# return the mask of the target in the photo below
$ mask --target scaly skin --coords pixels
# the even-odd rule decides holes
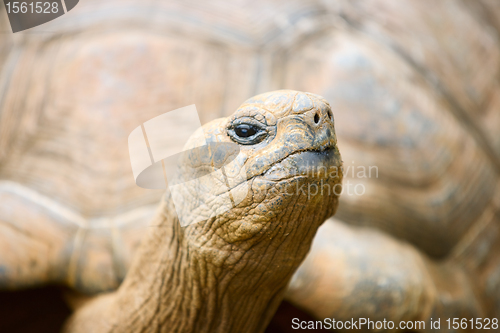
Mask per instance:
[[[336,210],[342,177],[340,155],[337,148],[332,116],[328,103],[319,96],[291,91],[279,91],[257,96],[247,101],[229,118],[216,120],[204,126],[204,135],[208,142],[239,143],[249,191],[245,198],[231,210],[201,222],[181,227],[169,193],[165,195],[157,214],[124,282],[117,291],[91,300],[75,313],[65,327],[67,332],[263,332],[282,299],[290,278],[307,253],[318,227]],[[257,125],[264,133],[258,142],[235,136],[236,126],[241,123]],[[192,203],[206,198],[196,189],[187,187],[185,207],[175,207],[181,212],[192,209]],[[199,132],[191,139],[191,145],[201,138]],[[207,200],[206,204],[218,205],[216,200]]]

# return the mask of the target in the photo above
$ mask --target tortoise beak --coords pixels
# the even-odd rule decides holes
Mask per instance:
[[[264,173],[263,177],[268,180],[277,181],[299,176],[303,176],[311,178],[327,179],[333,177],[338,177],[341,172],[340,168],[342,164],[340,153],[335,145],[322,149],[310,150],[298,152],[290,155],[286,158],[273,166]]]

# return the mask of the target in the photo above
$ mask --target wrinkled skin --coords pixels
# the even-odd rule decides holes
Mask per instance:
[[[281,300],[292,275],[305,256],[320,224],[337,210],[338,198],[333,189],[335,185],[339,194],[342,176],[340,155],[337,148],[332,115],[328,103],[319,96],[291,91],[280,91],[257,96],[247,101],[229,118],[216,120],[204,126],[203,130],[207,143],[220,142],[237,142],[240,146],[240,157],[245,168],[249,191],[246,197],[232,209],[212,218],[181,228],[169,192],[165,195],[157,214],[124,282],[117,291],[91,300],[75,313],[66,327],[68,332],[256,332],[264,330]],[[253,138],[240,137],[236,134],[241,123],[258,127]],[[202,192],[192,190],[190,203],[205,200]],[[325,189],[315,194],[303,189],[315,184]],[[218,200],[206,200],[205,204],[218,205]],[[191,144],[199,139],[199,132],[192,137]],[[324,170],[334,170],[338,175],[334,176]],[[326,185],[332,190],[327,192]]]

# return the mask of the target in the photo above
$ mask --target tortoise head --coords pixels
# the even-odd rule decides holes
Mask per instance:
[[[246,101],[231,117],[217,120],[205,125],[193,134],[173,165],[174,177],[167,176],[169,190],[154,221],[159,228],[151,228],[126,278],[116,295],[117,312],[104,315],[118,330],[145,329],[141,321],[152,315],[147,321],[155,331],[165,327],[170,331],[229,331],[246,332],[263,331],[281,301],[292,275],[307,253],[320,224],[336,210],[342,177],[340,156],[337,148],[332,114],[328,103],[316,95],[292,91],[279,91],[257,96]],[[72,322],[73,326],[94,322],[84,313],[79,319]],[[95,307],[94,317],[101,315],[101,308]],[[137,300],[146,300],[138,306]]]
[[[317,229],[321,223],[335,212],[341,188],[341,158],[337,147],[333,116],[329,104],[321,97],[313,94],[287,90],[258,95],[244,102],[231,117],[211,121],[193,135],[185,148],[189,151],[182,159],[181,168],[185,180],[169,186],[175,207],[191,245],[211,251],[231,250],[233,257],[237,251],[243,255],[260,244],[276,249],[282,244],[306,249],[301,252],[294,248],[294,254],[299,253],[300,261],[307,251]]]

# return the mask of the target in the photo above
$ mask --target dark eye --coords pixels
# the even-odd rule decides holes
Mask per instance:
[[[258,128],[247,124],[239,124],[241,125],[237,125],[234,129],[235,134],[240,137],[243,138],[247,138],[252,136],[256,134],[259,130]]]
[[[261,124],[252,119],[249,119],[246,121],[240,119],[236,124],[231,125],[228,129],[228,134],[232,139],[234,141],[240,144],[247,145],[251,145],[256,144],[268,137],[268,130]]]

